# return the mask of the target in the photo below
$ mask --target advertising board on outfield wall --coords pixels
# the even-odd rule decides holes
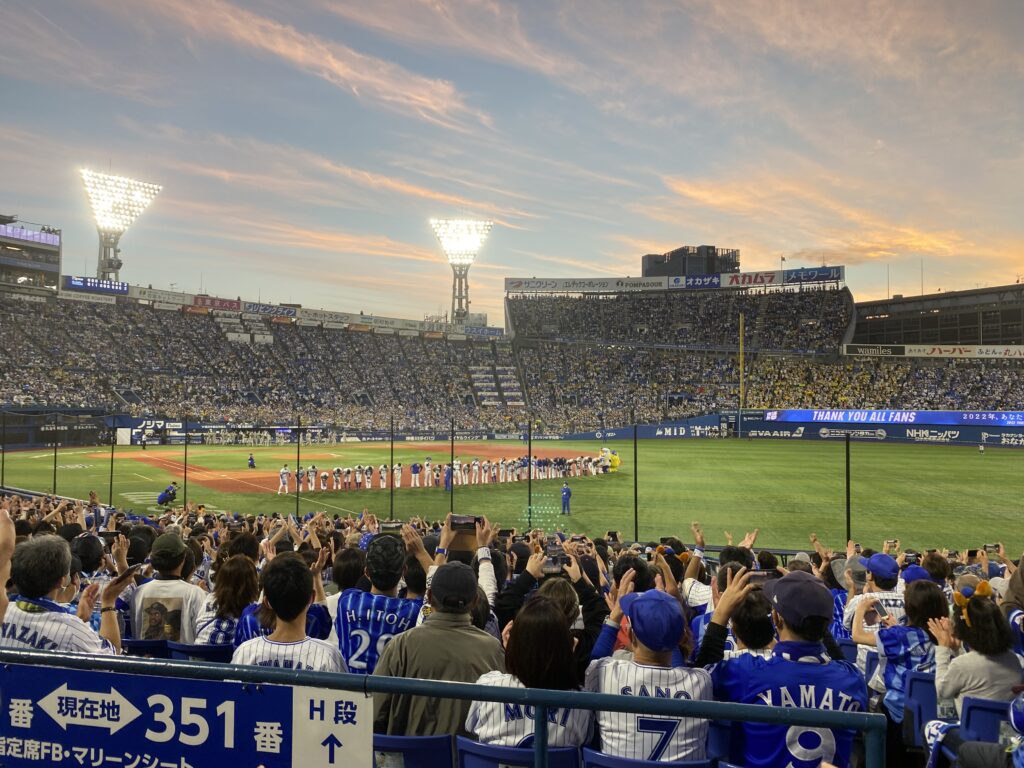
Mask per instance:
[[[206,296],[195,296],[193,304],[198,307],[204,307],[210,309],[230,311],[241,311],[241,300],[232,300]]]
[[[750,288],[787,285],[792,286],[826,282],[833,283],[845,280],[845,266],[823,266],[807,268],[667,277],[617,278],[505,278],[505,289],[506,293],[611,293],[636,290],[695,289],[705,290],[723,288]]]
[[[630,290],[665,290],[668,286],[668,277],[612,277],[610,278],[549,278],[545,279],[529,278],[504,278],[505,291],[515,293],[547,292],[564,293],[612,293]]]
[[[998,359],[1024,359],[1024,346],[1014,345],[920,344],[916,345],[880,344],[845,344],[843,348],[843,354],[849,356],[890,357]]]
[[[179,292],[162,290],[136,286],[129,286],[128,292],[128,296],[138,300],[158,302],[180,306],[188,304],[193,304],[195,298],[193,295]]]

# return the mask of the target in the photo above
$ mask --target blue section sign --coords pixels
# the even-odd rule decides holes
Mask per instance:
[[[372,699],[362,694],[316,688],[204,681],[167,677],[79,671],[38,666],[8,665],[0,673],[0,763],[6,767],[47,765],[131,768],[200,768],[229,765],[278,767],[368,765],[372,762]]]
[[[764,419],[768,421],[840,424],[895,425],[912,425],[916,424],[935,425],[989,426],[1016,427],[1024,426],[1024,411],[1013,412],[1005,411],[917,411],[895,410],[838,410],[826,409],[816,410],[800,409],[796,410],[770,410],[765,412]]]

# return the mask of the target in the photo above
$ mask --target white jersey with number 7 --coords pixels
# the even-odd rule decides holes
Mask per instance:
[[[637,760],[660,761],[700,760],[705,758],[709,722],[702,718],[657,716],[601,711],[597,717],[602,753]],[[585,689],[593,692],[668,699],[712,700],[712,686],[710,674],[703,669],[654,667],[639,664],[630,659],[601,658],[592,662],[586,672]]]

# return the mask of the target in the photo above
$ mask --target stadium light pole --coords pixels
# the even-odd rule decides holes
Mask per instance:
[[[97,279],[119,280],[119,271],[123,264],[119,256],[118,240],[163,188],[158,185],[123,177],[99,173],[83,168],[80,172],[91,205],[99,236]]]
[[[491,221],[468,219],[431,219],[430,224],[453,270],[453,281],[451,322],[456,324],[465,320],[469,309],[468,280],[468,272],[493,225]]]
[[[6,487],[5,478],[6,449],[7,437],[7,412],[3,410],[0,414],[0,420],[2,420],[2,442],[0,442],[0,488]]]
[[[528,493],[528,526],[532,531],[532,514],[533,510],[532,497],[532,464],[533,460],[532,447],[532,415],[528,414],[527,433],[527,477],[528,481],[527,485]]]

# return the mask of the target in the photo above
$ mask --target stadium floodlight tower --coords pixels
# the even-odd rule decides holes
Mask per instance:
[[[452,313],[451,318],[452,323],[460,323],[464,321],[469,311],[468,281],[468,272],[494,224],[490,221],[467,219],[430,219],[432,228],[453,269]]]
[[[92,208],[100,240],[97,273],[98,279],[119,281],[119,271],[123,264],[119,256],[118,240],[163,188],[161,186],[128,178],[98,173],[84,168],[80,171]]]

